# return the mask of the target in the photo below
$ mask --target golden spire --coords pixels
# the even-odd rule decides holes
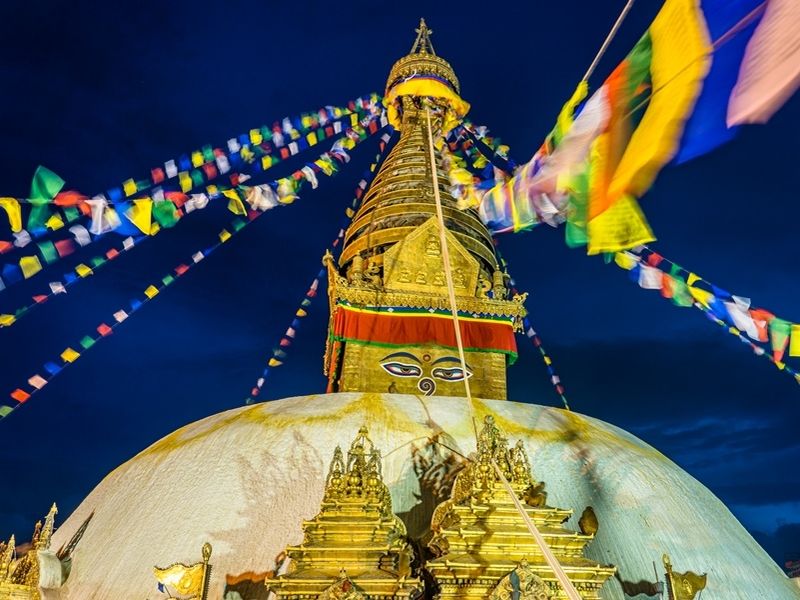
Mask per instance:
[[[419,27],[414,31],[418,34],[412,47],[410,52],[411,54],[418,53],[422,54],[429,53],[435,56],[435,52],[430,37],[434,34],[433,30],[428,29],[424,18],[421,18]]]

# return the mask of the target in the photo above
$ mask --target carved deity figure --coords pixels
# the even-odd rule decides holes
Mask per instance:
[[[501,579],[490,595],[488,600],[551,600],[552,596],[546,583],[533,572],[526,559],[523,559],[516,569]]]

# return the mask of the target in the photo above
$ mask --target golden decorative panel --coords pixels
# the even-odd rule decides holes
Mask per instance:
[[[437,220],[432,217],[403,240],[387,250],[383,257],[383,270],[384,288],[388,291],[428,292],[443,295],[447,293],[443,259]],[[479,271],[478,261],[469,254],[450,231],[446,231],[447,242],[453,278],[453,286],[457,296],[475,296],[477,290]]]

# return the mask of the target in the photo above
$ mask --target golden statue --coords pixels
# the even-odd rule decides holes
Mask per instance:
[[[180,600],[207,600],[207,590],[211,569],[209,562],[212,551],[212,544],[204,543],[202,549],[203,561],[189,565],[181,563],[174,563],[166,568],[153,567],[154,576],[159,583],[159,589],[168,593],[170,598],[176,598],[168,588],[172,588],[176,593],[181,594]]]

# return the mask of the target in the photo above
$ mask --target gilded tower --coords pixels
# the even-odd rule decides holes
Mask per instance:
[[[459,96],[459,82],[450,64],[435,54],[427,27],[422,20],[410,54],[397,61],[391,70],[384,96],[390,122],[399,132],[399,139],[378,172],[350,226],[338,264],[328,257],[331,319],[325,365],[330,391],[358,391],[463,395],[463,379],[468,376],[473,393],[478,397],[506,399],[506,366],[516,358],[515,333],[524,314],[521,297],[509,299],[504,273],[500,270],[491,237],[475,209],[461,209],[449,191],[440,153],[446,135],[470,107]],[[467,372],[462,369],[456,353],[455,333],[448,295],[433,186],[433,169],[436,169],[462,337],[466,353]],[[434,140],[434,164],[430,164],[429,133]]]

